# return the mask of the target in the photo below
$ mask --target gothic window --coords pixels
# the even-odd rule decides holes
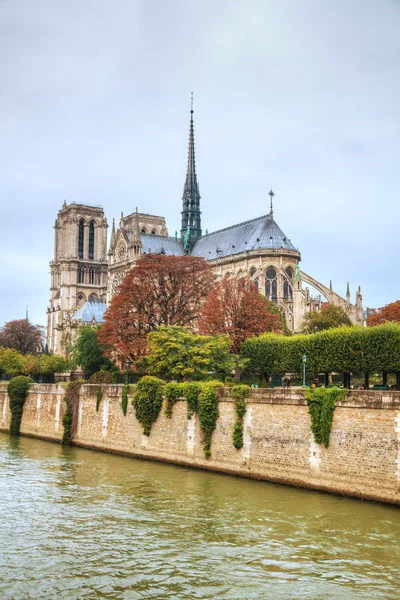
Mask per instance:
[[[152,230],[151,233],[152,235],[156,235],[156,231],[154,230]]]
[[[290,280],[292,280],[293,276],[293,271],[291,267],[287,267],[286,270],[285,269],[287,275]]]
[[[277,303],[278,298],[277,291],[277,272],[273,267],[269,267],[266,272],[265,290],[265,294],[267,298],[273,302]]]
[[[76,302],[77,306],[79,306],[84,302],[85,298],[84,294],[83,293],[79,293],[77,296],[77,298]]]
[[[258,279],[254,279],[256,280],[253,280],[253,284],[254,284],[258,293],[259,290],[259,284]]]
[[[78,269],[78,283],[82,284],[83,282],[84,284],[84,268],[80,267]]]
[[[89,271],[89,283],[90,285],[94,285],[95,281],[95,270],[94,268],[90,268]]]
[[[92,220],[89,225],[89,259],[92,260],[94,259],[94,236],[95,230],[94,225],[94,221]]]
[[[84,247],[84,221],[80,219],[78,227],[78,255],[79,259],[83,259]]]
[[[143,227],[141,230],[141,234],[146,234],[146,231]]]
[[[285,279],[283,288],[284,296],[284,300],[287,301],[292,301],[293,299],[293,292],[292,287],[290,281],[292,281],[293,275],[293,271],[290,266],[285,269],[285,272],[289,281]]]

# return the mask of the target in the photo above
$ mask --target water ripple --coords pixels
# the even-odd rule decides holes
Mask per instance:
[[[110,599],[125,600],[149,598],[292,599],[356,599],[396,599],[400,598],[399,550],[400,520],[398,509],[269,484],[73,448],[64,449],[57,445],[30,439],[12,440],[0,433],[0,597],[11,600],[88,599]]]

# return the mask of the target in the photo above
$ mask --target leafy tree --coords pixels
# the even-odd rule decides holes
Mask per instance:
[[[234,359],[230,352],[231,342],[227,336],[215,337],[197,335],[192,333],[188,328],[175,326],[161,327],[148,335],[148,346],[150,353],[139,361],[139,366],[144,368],[150,374],[167,379],[196,379],[213,371],[226,372],[231,371],[234,365]]]
[[[320,311],[310,312],[305,315],[302,329],[304,333],[308,334],[342,326],[352,326],[353,324],[350,318],[342,308],[332,304],[328,304],[323,306]]]
[[[282,330],[281,316],[273,303],[257,292],[257,288],[250,280],[243,278],[230,279],[225,276],[210,292],[203,307],[199,327],[200,333],[211,335],[226,335],[232,340],[232,352],[238,353],[242,344],[247,338],[267,332],[278,332]]]
[[[4,373],[5,375],[12,376],[22,373],[22,371],[24,364],[24,356],[20,353],[15,350],[16,349],[0,347],[0,373]]]
[[[21,371],[24,374],[36,378],[41,374],[44,375],[52,375],[55,373],[61,373],[68,370],[70,368],[70,364],[68,360],[61,356],[55,355],[45,355],[47,354],[33,355],[29,355],[24,356],[23,365]]]
[[[100,339],[108,348],[110,354],[115,354],[120,358],[128,358],[134,361],[145,355],[147,344],[146,335],[160,326],[194,326],[199,318],[202,305],[212,285],[214,278],[211,268],[203,258],[187,256],[171,256],[148,254],[142,256],[128,272],[105,314],[105,320],[100,332]]]
[[[0,330],[0,346],[7,348],[13,348],[22,354],[35,353],[39,351],[41,347],[41,327],[37,325],[33,325],[28,319],[20,319],[7,322]]]
[[[100,370],[106,370],[111,368],[112,364],[105,354],[105,348],[99,339],[99,327],[83,326],[79,331],[77,343],[73,351],[73,358],[77,364],[81,366],[85,373],[91,375]]]
[[[366,323],[368,327],[382,324],[386,322],[391,322],[400,323],[400,300],[396,301],[378,309],[377,313],[369,315]]]

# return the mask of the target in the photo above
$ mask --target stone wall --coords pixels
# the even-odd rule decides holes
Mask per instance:
[[[227,388],[223,390],[219,405],[220,416],[212,439],[211,458],[205,460],[201,443],[201,433],[197,417],[188,420],[186,402],[180,400],[174,405],[172,419],[168,418],[161,412],[148,437],[144,436],[130,403],[125,417],[121,408],[121,386],[105,386],[103,398],[96,412],[96,385],[82,385],[74,444],[95,449],[181,464],[255,478],[328,491],[392,503],[400,505],[400,392],[355,391],[344,401],[340,402],[335,410],[329,448],[314,443],[311,431],[308,410],[301,390],[251,390],[244,422],[244,447],[239,450],[234,449],[232,442],[232,431],[236,419],[234,405]],[[60,442],[63,433],[62,418],[65,407],[63,400],[64,389],[61,385],[32,385],[25,403],[20,434]],[[6,384],[0,384],[0,430],[8,431],[10,419]]]

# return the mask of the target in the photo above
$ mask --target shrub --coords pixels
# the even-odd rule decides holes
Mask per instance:
[[[101,370],[95,373],[89,378],[88,382],[92,384],[112,384],[113,378],[112,379],[112,375],[109,371]]]

